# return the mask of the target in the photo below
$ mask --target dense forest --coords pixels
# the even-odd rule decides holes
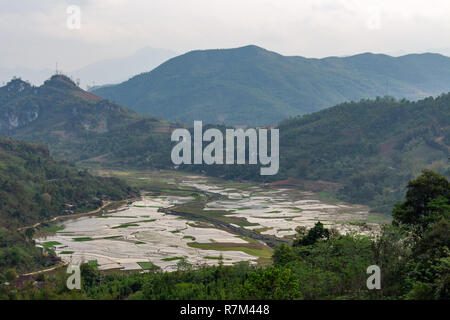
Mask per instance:
[[[200,166],[185,166],[189,170],[200,170],[212,175],[223,176],[227,178],[279,180],[291,178],[314,181],[321,180],[339,183],[337,197],[347,201],[367,204],[376,211],[390,213],[394,203],[401,200],[404,195],[406,183],[419,174],[424,166],[450,177],[448,161],[450,154],[450,93],[434,98],[429,98],[415,102],[404,100],[396,100],[390,97],[346,103],[311,114],[286,120],[279,124],[280,136],[280,170],[278,175],[271,177],[261,177],[257,166]]]
[[[65,281],[67,276],[63,271],[49,275],[40,275],[24,284],[19,290],[10,285],[0,285],[0,299],[309,299],[450,299],[450,183],[445,177],[430,170],[424,170],[418,178],[409,182],[405,199],[396,205],[393,211],[394,223],[385,225],[380,235],[375,238],[354,234],[342,235],[332,229],[327,229],[319,222],[309,230],[299,226],[292,246],[282,245],[277,248],[273,256],[273,263],[269,266],[251,266],[247,262],[231,266],[197,267],[180,260],[177,271],[168,273],[155,270],[149,273],[104,273],[97,270],[95,265],[85,264],[81,266],[82,290],[68,290]],[[381,270],[381,289],[369,290],[366,285],[367,267],[377,265]],[[3,281],[14,281],[14,274],[4,273]]]
[[[65,161],[54,160],[50,155],[47,147],[0,138],[0,272],[13,265],[20,271],[30,270],[44,262],[42,254],[31,242],[33,229],[27,229],[22,232],[17,231],[18,227],[28,226],[38,222],[45,221],[57,216],[89,211],[100,207],[104,201],[125,199],[136,195],[136,191],[132,189],[119,179],[94,177],[85,170],[81,170]]]

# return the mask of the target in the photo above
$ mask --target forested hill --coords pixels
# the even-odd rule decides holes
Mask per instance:
[[[346,103],[306,116],[284,121],[279,125],[282,175],[286,177],[293,176],[302,178],[334,181],[344,184],[340,194],[346,199],[355,200],[377,206],[385,212],[390,212],[392,203],[401,199],[407,181],[420,173],[423,168],[427,167],[450,176],[450,169],[448,159],[450,155],[450,93],[436,98],[429,98],[416,102],[410,102],[405,100],[397,101],[388,98],[362,101],[358,103]]]
[[[61,75],[54,75],[40,87],[33,87],[19,79],[14,79],[0,89],[0,134],[26,138],[32,137],[37,141],[41,140],[45,143],[47,139],[81,141],[86,134],[107,132],[121,123],[136,116],[132,111],[82,90],[68,77]]]
[[[84,171],[80,170],[66,162],[54,160],[45,146],[31,144],[0,138],[0,227],[11,229],[49,219],[54,216],[95,209],[100,206],[103,200],[120,200],[135,195],[135,192],[122,181],[114,178],[105,178],[95,177]]]
[[[105,178],[95,177],[63,161],[57,161],[50,157],[48,149],[44,146],[31,144],[0,138],[0,274],[12,267],[18,272],[27,272],[51,266],[56,263],[56,258],[52,256],[44,256],[32,239],[35,230],[31,228],[19,231],[18,227],[29,226],[39,222],[44,222],[56,216],[89,211],[100,207],[105,201],[126,199],[137,195],[137,193],[120,180],[113,178]]]
[[[416,54],[399,57],[367,53],[343,58],[335,57],[320,59],[310,59],[297,56],[285,56],[254,46],[233,49],[193,51],[169,60],[150,72],[140,74],[123,83],[93,90],[95,94],[127,106],[143,114],[152,114],[169,121],[178,120],[192,126],[193,120],[230,125],[274,125],[288,117],[314,112],[347,101],[358,101],[363,98],[373,98],[386,95],[414,100],[437,95],[450,91],[450,58],[436,54]]]
[[[5,86],[0,88],[0,135],[11,138],[40,143],[48,144],[53,156],[74,161],[86,160],[90,158],[108,162],[110,160],[119,165],[146,165],[150,167],[159,166],[163,161],[166,166],[170,160],[170,156],[166,158],[165,163],[161,153],[170,154],[169,146],[171,124],[159,120],[152,116],[141,116],[123,106],[105,100],[81,89],[68,77],[59,74],[53,76],[40,87],[33,87],[19,79],[14,79]]]
[[[312,114],[283,121],[279,124],[280,136],[280,170],[276,176],[260,176],[259,166],[211,166],[189,167],[188,170],[204,171],[211,175],[243,179],[255,179],[269,181],[275,181],[294,178],[307,183],[319,180],[338,183],[338,197],[353,202],[367,204],[377,211],[387,213],[391,211],[394,203],[402,199],[407,182],[419,174],[423,168],[430,168],[450,177],[450,170],[448,158],[450,156],[450,93],[436,98],[429,98],[415,102],[386,98],[341,104]]]

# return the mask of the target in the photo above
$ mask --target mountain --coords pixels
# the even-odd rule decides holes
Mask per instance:
[[[75,79],[79,79],[81,84],[86,86],[113,84],[128,80],[130,78],[135,75],[144,71],[150,71],[162,63],[176,56],[178,54],[170,50],[146,47],[141,49],[129,56],[113,59],[109,59],[90,64],[82,68],[67,73]]]
[[[450,58],[436,54],[414,54],[395,58],[385,55],[367,53],[343,58],[333,57],[321,59],[314,59],[292,56],[285,56],[254,46],[232,49],[193,51],[169,60],[150,72],[140,74],[120,84],[96,89],[91,91],[97,95],[127,106],[143,114],[149,113],[170,121],[181,121],[190,125],[197,119],[209,123],[224,123],[228,125],[246,125],[250,126],[274,124],[288,117],[314,112],[347,101],[357,101],[363,98],[373,98],[386,95],[414,100],[437,95],[450,90]]]
[[[67,76],[58,74],[53,76],[40,87],[35,87],[19,79],[14,79],[5,86],[0,88],[0,135],[22,140],[47,144],[54,156],[73,161],[87,160],[91,158],[101,157],[101,161],[106,162],[110,159],[118,161],[118,165],[126,163],[129,156],[133,164],[157,166],[163,162],[158,154],[166,151],[169,155],[170,124],[150,116],[141,116],[123,106],[110,102],[81,89]],[[169,156],[165,162],[171,161]]]
[[[86,132],[105,132],[125,118],[133,117],[134,113],[121,106],[109,102],[82,90],[68,77],[61,75],[54,75],[40,87],[34,87],[20,79],[14,79],[0,89],[0,133],[4,135],[10,134],[17,137],[33,137],[37,142],[44,136],[59,136],[63,139],[70,139],[78,142]]]

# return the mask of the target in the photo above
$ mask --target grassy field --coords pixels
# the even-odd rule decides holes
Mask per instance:
[[[56,241],[48,241],[50,242],[46,242],[42,244],[43,247],[48,250],[48,249],[52,249],[53,248],[57,245],[61,245],[62,244]]]
[[[221,243],[217,242],[211,243],[203,243],[191,242],[187,244],[191,247],[204,250],[229,251],[241,251],[253,256],[260,258],[271,258],[273,253],[273,249],[259,243]]]
[[[94,239],[90,237],[79,237],[77,238],[73,238],[73,241],[78,242],[93,241]]]
[[[155,265],[151,262],[138,262],[137,264],[144,270],[157,270],[159,267]]]

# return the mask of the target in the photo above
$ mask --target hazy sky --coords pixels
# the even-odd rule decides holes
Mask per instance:
[[[63,70],[72,70],[96,61],[128,55],[143,47],[167,48],[180,53],[195,49],[227,48],[253,44],[287,55],[300,55],[310,57],[321,57],[333,55],[347,55],[364,52],[379,52],[397,55],[404,53],[432,51],[450,55],[450,1],[446,0],[268,0],[40,0],[0,0],[0,67],[54,68],[56,60]],[[81,8],[81,29],[69,29],[67,25],[67,8],[70,4]]]

